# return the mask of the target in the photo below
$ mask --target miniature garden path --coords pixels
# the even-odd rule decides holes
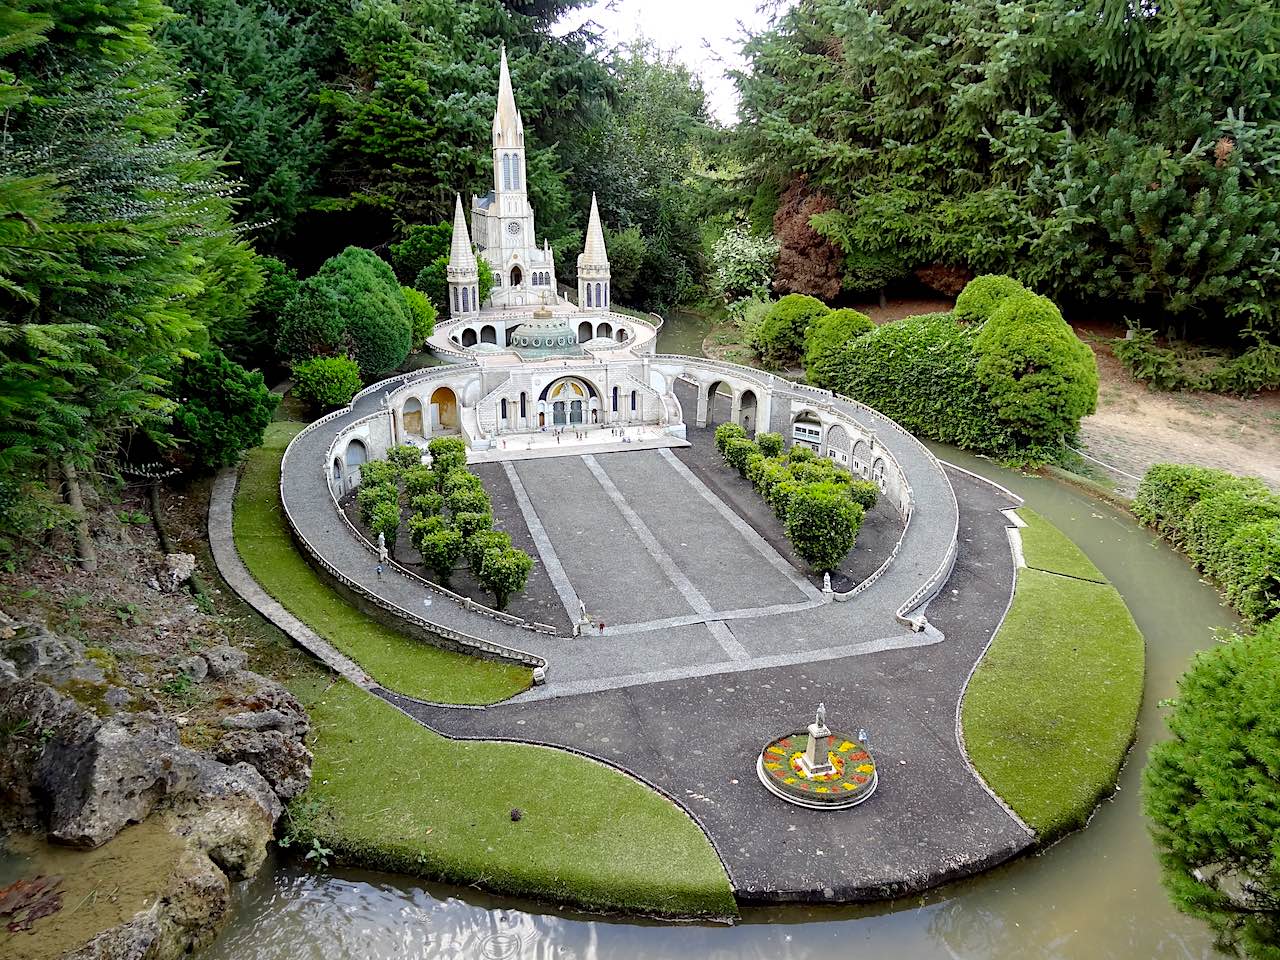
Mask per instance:
[[[298,435],[282,466],[282,496],[300,533],[335,571],[396,607],[446,628],[541,656],[548,664],[547,684],[522,695],[531,700],[586,693],[638,684],[764,669],[938,643],[945,635],[935,628],[913,633],[894,616],[938,570],[953,542],[957,509],[945,474],[931,455],[890,421],[849,401],[831,400],[872,428],[904,467],[915,491],[914,512],[896,559],[876,582],[848,603],[819,603],[815,590],[669,451],[634,451],[503,463],[524,490],[542,562],[569,614],[580,596],[594,622],[605,622],[605,633],[577,638],[534,633],[430,595],[420,584],[392,572],[377,577],[374,557],[337,515],[325,476],[326,453],[334,435],[352,421],[378,411],[380,392],[358,398],[352,409]]]
[[[961,506],[960,553],[946,589],[929,607],[930,620],[947,635],[947,642],[845,658],[636,685],[552,700],[508,702],[478,711],[432,707],[383,691],[382,695],[421,722],[449,736],[516,739],[565,747],[607,760],[647,780],[680,802],[704,827],[724,861],[738,895],[747,900],[874,899],[914,891],[989,867],[1029,847],[1033,838],[988,793],[969,766],[956,740],[956,715],[965,680],[1000,621],[1012,590],[1014,569],[1001,510],[1014,504],[990,485],[952,471]],[[865,727],[881,774],[876,796],[850,812],[813,811],[781,803],[758,784],[753,766],[762,744],[807,722],[817,701],[826,701],[831,724],[847,730]]]

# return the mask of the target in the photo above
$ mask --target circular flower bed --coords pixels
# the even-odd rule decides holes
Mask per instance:
[[[808,747],[808,732],[795,733],[776,739],[765,746],[758,759],[757,772],[763,785],[780,798],[799,805],[820,809],[844,809],[863,802],[874,792],[878,781],[875,763],[866,747],[855,738],[837,731],[831,735],[828,759],[834,770],[829,773],[813,776],[806,775],[800,761]]]

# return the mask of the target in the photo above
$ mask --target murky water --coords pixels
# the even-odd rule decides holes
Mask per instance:
[[[890,956],[902,958],[969,958],[1095,960],[1130,958],[1208,958],[1214,954],[1203,926],[1172,911],[1162,889],[1138,802],[1140,770],[1152,741],[1164,732],[1157,701],[1171,694],[1191,652],[1212,643],[1211,628],[1232,625],[1234,619],[1185,561],[1118,512],[1058,482],[1022,476],[953,450],[939,450],[941,455],[1007,485],[1076,540],[1122,592],[1148,641],[1146,694],[1138,740],[1115,799],[1103,806],[1089,827],[1036,857],[1026,858],[921,898],[870,907],[752,911],[737,926],[667,925],[590,918],[385,875],[347,871],[323,877],[287,864],[239,890],[239,908],[229,929],[200,960],[344,960],[348,958],[508,958],[570,960],[605,958],[795,958]]]
[[[680,354],[697,357],[703,356],[702,346],[703,340],[712,326],[706,318],[690,313],[679,311],[672,311],[664,314],[664,322],[657,339],[657,353]]]

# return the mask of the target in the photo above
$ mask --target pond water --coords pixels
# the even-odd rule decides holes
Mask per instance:
[[[672,311],[665,314],[663,326],[659,331],[656,348],[658,353],[673,354],[680,354],[697,357],[703,356],[702,343],[712,324],[706,317],[683,311]]]
[[[572,960],[663,958],[815,958],[882,955],[943,960],[966,958],[1093,960],[1129,958],[1207,958],[1214,955],[1204,926],[1173,911],[1163,891],[1138,802],[1140,770],[1152,741],[1164,734],[1159,700],[1172,694],[1191,653],[1212,643],[1212,629],[1235,623],[1216,595],[1180,557],[1118,511],[1056,481],[1022,476],[956,451],[938,448],[939,455],[1009,486],[1080,545],[1120,590],[1147,638],[1147,680],[1138,738],[1115,798],[1100,809],[1090,826],[1046,851],[921,897],[868,907],[755,909],[736,926],[671,925],[593,918],[386,875],[354,871],[320,875],[288,863],[239,888],[235,920],[200,960],[344,960],[348,958],[506,958]]]

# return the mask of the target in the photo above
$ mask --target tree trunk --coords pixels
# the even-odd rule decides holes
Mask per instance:
[[[881,309],[887,308],[887,299],[885,289],[881,288],[879,292],[879,305]]]
[[[65,488],[66,501],[75,513],[74,530],[76,544],[77,562],[81,569],[87,572],[94,572],[97,568],[96,550],[93,543],[85,510],[78,474],[75,467],[70,460],[62,462],[62,471]]]

